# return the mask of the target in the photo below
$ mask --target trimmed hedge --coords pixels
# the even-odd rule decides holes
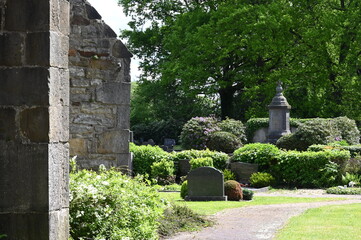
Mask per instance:
[[[361,155],[361,145],[342,146],[333,146],[327,145],[315,144],[308,147],[307,151],[313,151],[315,152],[329,150],[346,150],[350,152],[351,157],[356,157],[357,155]]]
[[[280,176],[284,183],[290,186],[303,187],[325,187],[335,185],[340,179],[341,175],[343,172],[343,167],[350,157],[350,153],[347,151],[333,151],[313,152],[309,152],[287,151],[288,152],[283,152],[278,156],[279,160],[278,171]]]
[[[226,153],[214,151],[211,151],[208,149],[204,150],[187,150],[179,152],[174,153],[172,157],[173,161],[177,163],[180,160],[191,160],[191,159],[208,157],[212,158],[214,167],[220,170],[224,170],[226,168],[229,158],[229,157]]]
[[[334,194],[351,195],[356,195],[361,194],[361,188],[345,188],[335,187],[331,187],[333,188],[328,188],[326,191],[326,193],[330,194]]]
[[[212,158],[208,157],[203,157],[205,158],[199,158],[191,159],[189,163],[190,163],[191,167],[191,169],[195,169],[201,167],[213,167],[213,162]]]
[[[170,154],[164,151],[164,150],[157,146],[153,146],[147,145],[138,146],[133,143],[130,143],[130,150],[133,154],[133,173],[136,174],[143,174],[141,175],[150,174],[151,172],[151,167],[154,162],[158,162],[164,159],[168,159],[170,158]]]
[[[277,164],[278,158],[279,153],[280,155],[280,150],[275,146],[271,144],[253,143],[251,144],[247,144],[243,147],[240,148],[235,151],[231,159],[232,162],[239,162],[254,163],[258,164],[261,170],[267,170],[273,165]]]

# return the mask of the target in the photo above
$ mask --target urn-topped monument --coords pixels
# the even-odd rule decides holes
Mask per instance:
[[[281,137],[287,134],[291,134],[289,121],[290,117],[290,111],[291,107],[288,103],[286,98],[283,95],[282,82],[278,82],[276,89],[276,94],[271,103],[268,107],[269,109],[269,121],[268,138],[268,142],[274,143]]]

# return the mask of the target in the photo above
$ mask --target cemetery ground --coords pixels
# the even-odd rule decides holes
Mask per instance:
[[[201,202],[190,202],[184,201],[179,197],[179,193],[161,193],[161,197],[166,199],[178,205],[185,205],[196,212],[206,216],[206,218],[211,220],[215,224],[208,224],[206,228],[200,229],[194,228],[185,230],[194,232],[185,232],[179,233],[172,237],[166,238],[174,240],[179,239],[278,239],[359,239],[360,233],[358,229],[359,220],[361,216],[361,200],[360,195],[337,195],[325,194],[325,190],[318,189],[308,190],[292,190],[274,189],[265,193],[256,193],[252,201],[233,201],[221,202],[217,201]]]

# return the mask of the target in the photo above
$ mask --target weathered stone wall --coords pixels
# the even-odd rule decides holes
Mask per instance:
[[[108,167],[113,166],[131,166],[131,159],[129,151],[129,137],[130,91],[130,63],[132,55],[117,37],[113,30],[101,20],[99,13],[85,0],[71,0],[71,26],[69,55],[70,85],[70,100],[71,104],[70,115],[70,156],[78,155],[77,161],[82,168],[97,168],[101,163]]]
[[[69,2],[65,0],[0,0],[0,176],[0,234],[8,234],[6,239],[15,240],[23,239],[32,240],[51,240],[55,239],[64,240],[68,239],[68,208],[69,204],[68,179],[68,152],[69,92],[68,52],[69,46]]]

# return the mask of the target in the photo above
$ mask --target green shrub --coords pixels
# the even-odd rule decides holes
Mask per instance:
[[[183,182],[181,188],[180,195],[182,199],[186,199],[185,198],[188,194],[188,184],[187,180]]]
[[[283,136],[277,141],[276,145],[281,148],[291,150],[306,150],[310,146],[314,144],[328,144],[333,143],[333,145],[336,140],[339,143],[336,145],[341,145],[342,141],[346,141],[348,144],[358,144],[359,142],[360,133],[356,126],[355,121],[349,119],[345,117],[338,117],[340,118],[328,119],[324,119],[318,118],[306,121],[305,123],[299,125],[298,129],[290,135]]]
[[[217,120],[212,117],[195,117],[191,119],[183,126],[182,131],[180,136],[181,144],[184,149],[196,149],[200,150],[202,149],[206,149],[206,145],[209,139],[209,137],[213,132],[220,131],[220,129],[217,125]]]
[[[162,159],[162,160],[158,162],[154,162],[151,167],[151,177],[156,179],[159,184],[163,185],[167,185],[175,182],[174,170],[174,162],[166,159]]]
[[[243,195],[243,200],[252,200],[253,198],[254,192],[251,190],[242,188],[244,189],[242,189]]]
[[[243,147],[236,150],[231,160],[235,162],[239,162],[254,163],[258,164],[260,169],[263,170],[268,170],[271,166],[276,164],[277,162],[277,158],[280,153],[280,150],[275,146],[271,144],[254,143],[252,144],[248,144]]]
[[[335,145],[336,144],[330,145],[332,144],[328,145],[315,144],[308,147],[307,151],[312,151],[316,152],[319,151],[332,150],[337,151],[341,150],[345,150],[349,151],[352,158],[356,157],[356,156],[361,154],[361,145],[353,145],[349,146]]]
[[[234,174],[231,170],[227,169],[225,169],[221,172],[223,172],[224,179],[224,183],[225,182],[229,180],[236,180],[236,177],[235,172]]]
[[[245,127],[242,122],[237,120],[231,119],[227,119],[222,121],[217,124],[221,130],[222,131],[231,133],[237,137],[241,142],[243,144],[244,142],[245,144],[247,140],[245,132]]]
[[[204,167],[208,166],[209,167],[213,167],[213,162],[212,158],[208,157],[203,157],[205,158],[199,158],[191,159],[189,163],[190,163],[191,167],[191,169],[195,169],[200,167]]]
[[[250,182],[252,186],[259,188],[269,186],[271,186],[275,184],[275,179],[271,174],[267,173],[257,172],[258,173],[253,173],[250,178]]]
[[[342,183],[343,185],[347,185],[348,186],[350,182],[352,182],[356,185],[360,185],[361,179],[361,175],[349,173],[347,171],[345,175],[342,175]]]
[[[345,188],[335,187],[331,187],[326,190],[326,193],[330,194],[334,194],[351,195],[356,195],[361,194],[361,188]]]
[[[343,171],[342,167],[350,157],[349,151],[334,151],[312,152],[307,152],[289,151],[287,152],[282,152],[279,156],[279,166],[277,166],[280,177],[285,183],[291,186],[302,187],[326,187],[337,183],[337,181]]]
[[[224,187],[225,195],[227,196],[227,200],[232,201],[237,201],[242,200],[243,196],[242,191],[240,184],[236,181],[232,180],[229,180],[224,183]]]
[[[212,158],[214,167],[220,170],[222,170],[226,168],[229,158],[229,157],[226,153],[214,151],[211,151],[208,149],[204,150],[187,150],[179,152],[174,153],[172,157],[173,161],[177,163],[180,160],[189,160],[197,158],[209,157]]]
[[[161,149],[160,147],[147,145],[148,146],[138,146],[132,143],[130,145],[130,150],[133,154],[133,170],[134,174],[140,174],[144,175],[147,174],[151,174],[151,167],[154,162],[158,162],[162,160],[162,159],[169,158],[170,154]]]
[[[183,231],[188,231],[212,225],[214,223],[210,220],[206,219],[186,206],[184,205],[171,204],[164,212],[163,216],[160,220],[160,224],[158,232],[162,239],[167,236],[171,236],[178,232]]]
[[[361,176],[361,155],[356,155],[348,160],[345,167],[345,172],[348,172],[354,174],[360,174]]]
[[[135,239],[154,239],[158,238],[157,234],[158,220],[162,215],[165,206],[160,199],[157,191],[141,182],[141,179],[132,179],[114,170],[102,171],[98,174],[91,171],[84,170],[70,174],[70,234],[73,239],[120,239],[124,238]]]
[[[211,150],[222,151],[220,152],[230,153],[234,152],[237,149],[242,146],[241,141],[238,137],[233,134],[232,133],[219,131],[220,132],[214,132],[211,134],[207,143],[207,147]]]

